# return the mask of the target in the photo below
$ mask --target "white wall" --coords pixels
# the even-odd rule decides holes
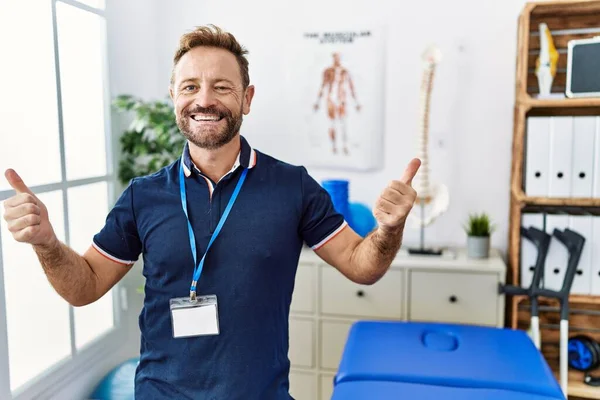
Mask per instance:
[[[106,0],[106,9],[108,44],[108,49],[111,95],[116,96],[123,93],[131,93],[144,98],[154,98],[163,96],[158,73],[158,61],[160,55],[157,44],[159,37],[159,31],[156,26],[159,18],[155,0]]]
[[[293,27],[327,27],[328,20],[337,25],[346,21],[349,27],[374,25],[384,26],[387,31],[385,129],[385,168],[374,174],[315,168],[308,168],[317,180],[334,177],[351,179],[351,200],[372,205],[389,180],[399,178],[416,149],[415,135],[418,129],[418,100],[421,71],[420,57],[425,47],[434,41],[441,48],[444,57],[435,77],[431,111],[431,180],[447,184],[450,190],[451,206],[448,212],[425,232],[428,243],[439,245],[464,245],[466,240],[461,226],[471,211],[488,211],[498,226],[492,244],[504,251],[507,247],[510,173],[517,19],[525,0],[472,0],[411,2],[390,0],[346,0],[287,2],[271,0],[210,2],[158,0],[158,41],[155,49],[158,53],[158,78],[166,89],[173,54],[179,35],[197,25],[213,23],[231,31],[250,52],[250,76],[257,90],[252,110],[241,130],[256,148],[293,163],[300,163],[286,137],[286,114],[281,101],[284,94],[277,82],[283,82],[285,69],[281,55],[286,49],[286,33]],[[419,231],[408,229],[405,235],[405,244],[418,244]]]

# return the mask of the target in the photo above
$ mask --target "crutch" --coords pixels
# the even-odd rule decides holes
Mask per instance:
[[[534,227],[525,228],[521,227],[520,231],[522,236],[533,243],[537,249],[537,253],[536,262],[533,268],[534,273],[530,284],[528,288],[511,285],[503,285],[500,289],[500,294],[517,295],[528,295],[531,305],[531,321],[530,325],[532,332],[532,340],[539,351],[541,348],[541,342],[539,324],[539,313],[538,300],[532,289],[541,287],[541,283],[544,271],[547,254],[551,239],[551,235]]]
[[[538,252],[532,281],[528,289],[510,285],[501,286],[500,292],[511,295],[528,295],[531,303],[531,321],[532,339],[536,347],[541,351],[541,338],[539,326],[539,317],[538,296],[559,299],[561,316],[560,327],[560,354],[559,367],[561,388],[567,397],[568,369],[568,329],[569,307],[569,296],[572,284],[583,248],[586,239],[576,232],[569,229],[562,231],[554,228],[553,235],[567,248],[569,255],[567,267],[560,292],[542,288],[541,283],[545,267],[547,254],[552,236],[534,227],[525,228],[521,227],[521,234],[536,245]]]
[[[530,227],[527,229],[522,229],[522,233],[524,237],[532,242],[536,246],[538,250],[534,272],[528,294],[530,298],[531,308],[531,327],[534,344],[541,351],[541,337],[539,325],[539,311],[538,300],[534,289],[542,287],[542,280],[544,276],[545,267],[547,255],[551,240],[551,235],[546,232],[534,227]]]
[[[574,231],[567,228],[563,231],[554,228],[553,234],[567,249],[569,254],[567,267],[561,289],[558,291],[551,290],[532,285],[532,300],[538,296],[558,299],[560,303],[560,358],[559,362],[560,380],[561,387],[565,396],[567,396],[568,376],[568,345],[569,323],[569,297],[572,285],[574,279],[586,238]]]

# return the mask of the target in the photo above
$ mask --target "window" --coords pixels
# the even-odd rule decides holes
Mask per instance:
[[[109,96],[106,76],[104,0],[6,0],[0,3],[0,40],[2,55],[0,66],[0,122],[0,167],[3,173],[8,168],[14,168],[48,208],[52,225],[59,239],[81,254],[89,247],[93,236],[103,227],[116,184],[110,154]],[[50,373],[82,359],[89,352],[102,350],[117,331],[118,308],[112,291],[96,302],[86,307],[73,308],[56,293],[47,280],[31,246],[15,242],[2,219],[0,226],[0,398],[16,397],[48,378]],[[0,202],[12,196],[14,192],[2,175],[0,182]]]

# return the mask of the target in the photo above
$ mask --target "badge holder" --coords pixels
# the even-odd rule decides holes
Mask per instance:
[[[196,336],[219,335],[218,312],[217,295],[208,295],[206,296],[200,296],[193,300],[189,297],[174,298],[170,300],[170,311],[174,338],[183,338]]]
[[[237,198],[247,174],[247,169],[243,170],[235,189],[211,238],[200,262],[196,265],[197,260],[195,235],[188,215],[184,171],[181,162],[179,176],[180,191],[182,207],[187,221],[190,244],[195,266],[189,297],[172,298],[169,303],[173,334],[173,338],[186,338],[198,336],[219,335],[219,321],[217,299],[216,295],[196,296],[196,287],[202,271],[206,255],[213,242],[219,234]]]

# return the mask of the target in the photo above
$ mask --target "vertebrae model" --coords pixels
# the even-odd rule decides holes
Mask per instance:
[[[424,207],[420,213],[416,210],[411,215],[411,219],[414,225],[422,227],[428,225],[447,210],[449,203],[449,196],[447,187],[442,184],[436,184],[432,185],[429,180],[429,121],[430,101],[434,75],[436,66],[441,59],[441,52],[437,47],[433,46],[426,50],[423,56],[424,68],[420,93],[419,136],[417,141],[418,147],[418,155],[422,163],[418,173],[413,182],[413,186],[417,193],[417,197],[416,204]]]
[[[553,81],[556,74],[559,55],[554,45],[550,31],[546,23],[539,23],[540,47],[540,54],[536,61],[536,67],[535,71],[538,81],[540,95],[549,95],[551,91]]]

